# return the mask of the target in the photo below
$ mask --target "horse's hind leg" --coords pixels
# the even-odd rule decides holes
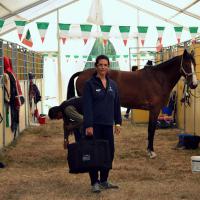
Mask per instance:
[[[148,148],[147,146],[148,153],[150,157],[151,158],[157,157],[156,156],[156,154],[155,154],[153,145],[155,132],[156,127],[157,123],[157,119],[160,111],[160,109],[154,109],[156,110],[151,110],[149,113],[149,117],[148,132]]]

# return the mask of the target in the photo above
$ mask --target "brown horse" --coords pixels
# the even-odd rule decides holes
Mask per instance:
[[[148,138],[148,145],[147,149],[149,154],[152,158],[156,156],[154,152],[153,143],[157,120],[159,114],[162,107],[167,103],[170,93],[182,75],[184,76],[188,84],[191,89],[195,89],[197,86],[197,80],[195,72],[195,68],[196,64],[193,55],[184,50],[183,55],[177,56],[162,63],[148,68],[146,68],[133,72],[120,71],[110,70],[108,74],[110,78],[114,80],[117,83],[119,91],[121,106],[129,108],[138,109],[149,110]],[[68,93],[67,98],[75,96],[74,85],[74,80],[78,75],[78,78],[76,82],[76,86],[78,95],[82,95],[85,81],[91,77],[94,73],[96,69],[89,69],[82,72],[78,72],[72,76],[69,82],[68,89]]]

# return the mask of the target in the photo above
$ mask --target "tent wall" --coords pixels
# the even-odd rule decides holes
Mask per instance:
[[[0,56],[0,76],[2,80],[0,83],[1,88],[0,93],[0,111],[3,117],[3,121],[0,125],[0,149],[5,146],[6,146],[12,142],[14,138],[14,134],[11,130],[11,111],[9,105],[9,113],[6,112],[6,103],[4,100],[4,85],[3,74],[4,68],[3,57],[6,56],[10,58],[12,62],[13,71],[16,75],[17,79],[18,79],[22,90],[22,94],[25,99],[25,103],[20,107],[19,118],[19,123],[16,137],[25,129],[32,124],[38,122],[34,119],[33,114],[36,107],[33,103],[32,109],[30,106],[29,95],[29,77],[28,75],[31,71],[36,77],[32,80],[38,87],[40,91],[42,97],[43,79],[43,58],[41,54],[31,51],[16,44],[7,42],[8,41],[1,40],[0,45],[1,43]],[[42,113],[42,102],[38,102],[37,106],[39,113]]]

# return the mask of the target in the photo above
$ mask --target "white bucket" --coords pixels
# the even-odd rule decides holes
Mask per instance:
[[[200,156],[192,156],[191,159],[191,166],[192,172],[200,172]]]

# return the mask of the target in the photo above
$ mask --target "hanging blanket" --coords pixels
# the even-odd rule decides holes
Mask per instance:
[[[10,59],[8,57],[4,57],[4,73],[5,73],[9,76],[10,82],[10,101],[9,103],[11,111],[11,129],[14,133],[15,134],[14,137],[15,139],[15,137],[19,122],[19,111],[20,107],[24,102],[24,98],[22,95],[22,91],[20,86],[19,81],[16,76],[14,72],[13,71],[12,67],[12,63]]]

